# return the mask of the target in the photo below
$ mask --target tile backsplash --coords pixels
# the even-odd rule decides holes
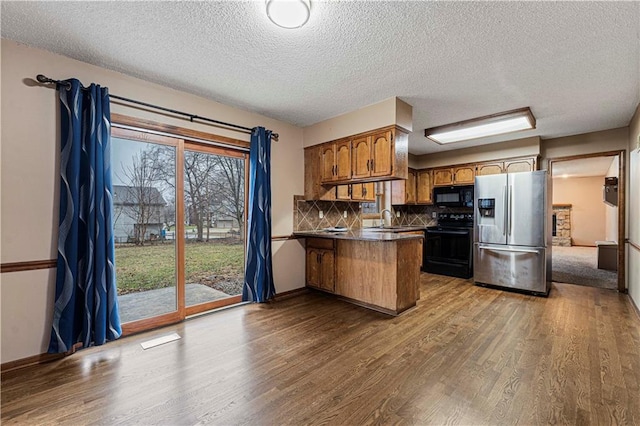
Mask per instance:
[[[294,231],[307,231],[318,230],[330,227],[346,227],[352,229],[361,228],[361,216],[359,207],[359,203],[339,201],[306,201],[303,196],[294,196]],[[321,210],[323,217],[319,218]],[[345,212],[347,217],[343,217]]]
[[[424,226],[424,227],[437,225],[437,213],[473,213],[473,209],[469,208],[443,208],[430,205],[399,205],[393,206],[394,214],[394,225],[405,226]],[[400,217],[395,217],[398,211],[400,213]]]
[[[339,201],[306,201],[302,195],[295,195],[294,200],[294,231],[308,231],[319,230],[329,227],[344,227],[355,229],[365,226],[377,226],[379,219],[368,219],[363,222],[359,203]],[[437,219],[433,216],[440,212],[455,213],[472,213],[473,209],[463,208],[442,208],[430,205],[397,205],[392,207],[391,224],[395,226],[419,226],[424,227],[437,225]],[[320,210],[324,215],[320,219]],[[347,214],[345,219],[344,215],[345,210]],[[385,217],[390,217],[387,213]]]

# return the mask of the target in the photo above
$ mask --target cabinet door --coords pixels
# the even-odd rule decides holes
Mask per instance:
[[[328,144],[326,145],[322,145],[321,158],[322,168],[321,166],[322,174],[322,181],[327,182],[334,181],[336,176],[335,171],[335,144]]]
[[[371,176],[391,176],[393,169],[394,152],[393,145],[393,134],[390,130],[382,133],[376,134],[371,137],[371,149],[372,157],[371,161],[372,165],[371,170]]]
[[[349,185],[338,185],[336,188],[337,193],[336,194],[336,198],[339,200],[351,200],[352,185],[348,184]]]
[[[455,167],[453,171],[454,177],[453,175],[454,185],[470,184],[474,184],[475,172],[475,166],[471,165],[465,166]]]
[[[481,176],[488,175],[499,174],[503,173],[504,167],[503,162],[494,162],[492,163],[486,163],[478,164],[476,168],[476,176]]]
[[[307,148],[304,151],[304,165],[305,169],[304,186],[304,194],[306,200],[335,200],[335,188],[328,186],[322,184],[322,148],[321,144],[316,146]]]
[[[334,252],[327,250],[322,250],[321,255],[321,277],[320,288],[327,291],[334,292],[335,290],[335,271]]]
[[[406,204],[412,204],[416,203],[417,196],[417,192],[416,181],[417,180],[416,171],[412,170],[409,170],[407,180],[405,181],[406,197]]]
[[[321,288],[321,251],[317,250],[318,249],[307,248],[306,253],[306,285]]]
[[[535,158],[524,158],[526,159],[521,159],[505,161],[505,173],[527,172],[535,170]]]
[[[433,184],[432,179],[432,170],[421,170],[417,172],[417,191],[416,202],[419,204],[433,204],[432,195]]]
[[[368,137],[364,137],[360,138],[354,139],[351,142],[352,150],[351,148],[352,164],[352,177],[355,178],[369,177],[371,174],[371,151]]]
[[[375,201],[375,183],[371,182],[370,183],[352,184],[352,190],[351,199],[355,201]]]
[[[348,140],[346,141],[336,142],[335,149],[335,180],[347,180],[351,178],[351,144]]]
[[[442,169],[437,169],[433,170],[433,185],[453,185],[453,170],[450,168],[444,168]]]

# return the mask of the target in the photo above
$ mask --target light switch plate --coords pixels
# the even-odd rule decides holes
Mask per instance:
[[[324,215],[322,210],[319,210],[319,218],[322,219],[323,219]]]
[[[343,212],[343,217],[346,219],[348,215],[346,210],[344,211]]]
[[[400,212],[398,211],[396,211],[396,217],[399,218],[400,216]]]
[[[433,219],[437,219],[437,212],[432,212],[432,217]]]

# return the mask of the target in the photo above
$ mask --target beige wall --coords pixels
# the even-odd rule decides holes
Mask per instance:
[[[541,168],[548,169],[547,164],[548,160],[556,158],[621,150],[627,150],[629,141],[629,127],[620,128],[607,130],[558,138],[546,139],[542,140],[541,149],[541,153],[542,159]]]
[[[528,156],[536,156],[540,154],[540,146],[541,142],[539,137],[529,137],[500,143],[460,149],[429,154],[409,157],[409,166],[417,169],[438,167],[459,164],[483,162],[513,157]]]
[[[571,234],[572,245],[587,246],[595,246],[595,241],[605,240],[605,210],[602,198],[602,184],[604,177],[585,177],[581,178],[553,178],[553,204],[572,204],[571,216],[572,228]]]
[[[604,204],[605,210],[605,239],[608,241],[613,241],[618,242],[618,207]],[[606,173],[606,177],[618,177],[619,173],[619,156],[614,156],[611,161],[611,165]]]
[[[304,128],[304,146],[306,147],[379,128],[397,124],[408,131],[412,131],[412,107],[399,99],[394,97],[378,103],[329,119]]]
[[[261,125],[280,134],[280,140],[272,144],[273,235],[289,235],[293,228],[293,194],[303,194],[303,130],[282,122],[148,82],[3,39],[1,53],[2,126],[1,133],[1,263],[52,259],[56,257],[58,209],[58,140],[56,91],[50,88],[32,87],[22,81],[41,73],[53,78],[79,78],[85,85],[94,82],[108,87],[111,93],[250,127]],[[55,278],[50,270],[27,272],[4,273],[0,284],[1,316],[1,361],[5,362],[45,352],[48,339]],[[304,251],[299,242],[293,240],[274,244],[274,274],[278,293],[304,286],[304,269],[298,265],[304,265]],[[145,118],[248,141],[248,135],[171,118],[113,104],[111,112]]]
[[[628,232],[629,239],[633,244],[628,244],[628,267],[627,274],[629,295],[635,303],[636,307],[640,308],[640,249],[635,247],[640,247],[640,104],[639,104],[631,121],[629,128],[629,143],[628,147],[630,154],[630,167],[629,192],[630,196],[627,198],[629,207]]]

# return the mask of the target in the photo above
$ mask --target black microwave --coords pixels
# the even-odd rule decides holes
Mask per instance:
[[[473,208],[474,196],[474,185],[469,185],[467,186],[450,186],[434,187],[433,192],[433,198],[435,206],[448,207],[466,207]]]

